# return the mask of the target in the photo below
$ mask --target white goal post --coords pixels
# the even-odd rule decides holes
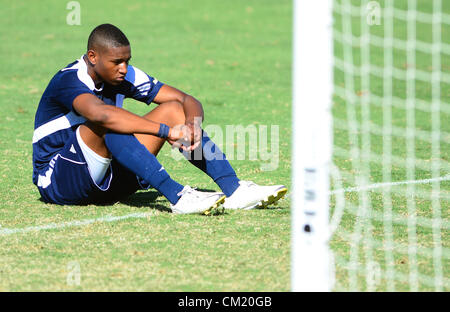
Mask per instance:
[[[328,224],[329,212],[329,172],[332,150],[332,132],[330,108],[333,82],[332,75],[332,0],[311,1],[307,0],[294,0],[293,65],[293,137],[292,141],[293,163],[292,211],[291,286],[292,291],[329,291],[332,287],[332,281],[328,242],[330,232]]]

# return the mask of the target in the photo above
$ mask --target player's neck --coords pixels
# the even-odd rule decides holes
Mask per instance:
[[[87,66],[87,70],[88,74],[92,79],[95,85],[96,86],[97,86],[102,83],[103,83],[103,81],[95,72],[92,66],[88,60],[86,55],[84,55],[83,58]]]

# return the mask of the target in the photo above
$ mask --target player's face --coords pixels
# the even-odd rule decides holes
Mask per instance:
[[[95,67],[96,74],[104,81],[108,83],[113,85],[117,85],[121,83],[127,73],[127,68],[129,61],[131,58],[131,51],[130,46],[125,46],[121,47],[111,47],[101,52],[98,56],[97,63]]]

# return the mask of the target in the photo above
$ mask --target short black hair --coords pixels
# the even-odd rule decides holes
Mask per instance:
[[[130,44],[127,38],[123,32],[117,27],[111,24],[101,24],[93,29],[88,39],[87,49],[88,51],[92,49],[96,46],[97,47],[116,47],[129,46]]]

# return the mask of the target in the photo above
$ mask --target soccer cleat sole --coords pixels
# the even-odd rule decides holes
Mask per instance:
[[[224,195],[219,199],[209,208],[205,211],[201,213],[204,215],[208,215],[206,216],[212,215],[223,214],[224,210],[223,204],[225,200],[226,196]]]
[[[284,197],[288,191],[287,188],[282,188],[275,193],[269,196],[257,204],[256,205],[255,207],[260,208],[266,208],[270,205],[277,203],[277,201]],[[250,209],[252,208],[248,208],[246,209]]]

